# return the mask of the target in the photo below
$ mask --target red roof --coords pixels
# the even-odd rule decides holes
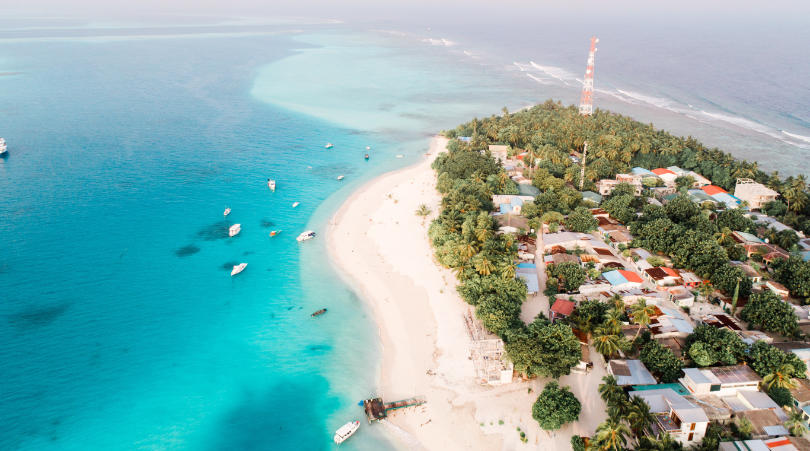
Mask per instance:
[[[781,439],[777,438],[775,442],[773,441],[769,442],[765,442],[769,449],[770,448],[774,448],[783,446],[788,445],[792,445],[792,443],[789,439],[783,438]]]
[[[662,268],[669,276],[674,277],[680,277],[680,275],[678,271],[674,269],[667,267],[662,267]]]
[[[652,172],[657,175],[669,174],[676,175],[674,172],[668,169],[664,168],[656,168],[658,169],[654,169],[650,172]]]
[[[573,311],[575,306],[574,302],[563,299],[557,299],[551,308],[552,312],[562,315],[567,316],[571,315]]]
[[[643,283],[643,281],[639,275],[631,271],[623,270],[618,270],[621,275],[629,282]]]
[[[707,195],[713,195],[721,193],[727,193],[727,191],[720,187],[713,185],[707,185],[701,188]]]

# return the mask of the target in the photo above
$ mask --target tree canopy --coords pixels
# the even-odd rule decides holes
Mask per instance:
[[[760,293],[753,294],[741,312],[742,319],[761,330],[775,332],[785,336],[793,336],[798,330],[798,319],[791,306],[771,291],[767,290]]]
[[[684,351],[697,365],[702,367],[716,365],[734,365],[745,359],[747,347],[737,334],[728,329],[715,327],[710,325],[701,324],[695,327],[693,333],[688,336],[685,341]]]
[[[564,424],[578,420],[581,409],[581,405],[579,401],[568,387],[560,387],[556,381],[552,381],[547,384],[535,402],[532,409],[532,416],[544,430],[557,430]]]
[[[675,356],[670,349],[653,340],[651,340],[641,348],[640,359],[649,370],[660,378],[662,382],[666,383],[675,382],[681,375],[681,371],[683,367],[683,362]]]
[[[510,329],[505,336],[505,347],[510,358],[514,364],[515,370],[528,376],[536,375],[557,378],[563,375],[569,374],[572,367],[578,364],[582,357],[580,345],[570,326],[560,323],[550,324],[545,317],[539,316],[534,322],[527,326]]]

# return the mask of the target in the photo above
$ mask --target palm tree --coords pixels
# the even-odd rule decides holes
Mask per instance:
[[[475,268],[478,273],[485,276],[491,274],[494,269],[495,271],[495,265],[484,255],[478,254],[473,260],[473,264]]]
[[[622,325],[622,311],[614,308],[610,308],[605,314],[603,325],[604,329],[612,332],[612,333],[617,335],[621,333]]]
[[[515,278],[516,274],[517,265],[514,261],[508,260],[499,264],[498,268],[502,275],[503,279],[507,280]]]
[[[594,334],[593,341],[594,348],[601,354],[606,357],[610,356],[622,349],[626,349],[625,338],[617,334],[612,330],[604,326],[601,327],[597,328]]]
[[[598,386],[598,391],[601,397],[606,404],[617,404],[623,402],[625,399],[625,394],[623,389],[617,385],[617,381],[613,375],[607,375],[602,378],[603,383]]]
[[[795,371],[794,367],[790,364],[783,364],[762,378],[762,384],[768,391],[774,386],[788,389],[795,388],[797,383],[791,378]]]
[[[788,420],[785,421],[785,425],[790,432],[794,436],[800,436],[804,435],[807,431],[807,427],[805,424],[802,411],[795,407],[791,406],[789,413]]]
[[[627,420],[633,432],[637,437],[643,434],[655,420],[653,415],[650,410],[650,407],[644,399],[634,395],[629,402]]]
[[[600,451],[622,451],[627,442],[627,437],[631,432],[626,425],[612,418],[609,418],[597,427],[594,439],[595,443]]]
[[[647,305],[647,304],[645,299],[640,299],[635,305],[631,306],[631,310],[630,317],[634,323],[640,326],[634,339],[637,339],[642,329],[649,325],[655,312],[655,305]]]

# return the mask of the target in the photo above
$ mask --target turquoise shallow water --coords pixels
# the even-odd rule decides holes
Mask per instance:
[[[362,413],[355,402],[373,393],[379,359],[376,330],[363,303],[342,283],[328,263],[323,237],[300,245],[293,238],[307,227],[319,230],[351,190],[380,172],[403,166],[423,152],[429,134],[459,122],[483,107],[496,112],[504,102],[504,89],[495,80],[430,49],[404,48],[384,38],[322,31],[300,35],[142,39],[134,38],[0,42],[1,72],[15,72],[0,78],[0,121],[11,155],[0,162],[0,355],[0,449],[329,449],[333,430]],[[312,78],[322,61],[320,51],[351,64],[379,60],[384,68],[372,74],[333,67]],[[363,427],[344,449],[390,448],[379,427]],[[474,80],[480,95],[468,101],[468,86],[452,84],[452,80]],[[242,274],[231,279],[229,268],[238,261],[250,264]],[[227,239],[227,226],[235,221],[242,224],[241,235]],[[351,91],[363,75],[376,89]],[[313,320],[308,313],[327,306],[328,314]],[[274,194],[265,185],[268,176],[279,181]],[[363,161],[366,145],[372,146],[371,161]],[[226,220],[221,214],[226,205],[234,210]],[[356,103],[341,111],[342,98]],[[272,229],[283,229],[281,236],[267,237]],[[329,140],[336,145],[330,152],[322,147]]]

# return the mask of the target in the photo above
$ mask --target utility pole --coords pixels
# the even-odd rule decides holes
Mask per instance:
[[[585,75],[583,81],[583,85],[579,108],[579,113],[586,119],[593,114],[593,97],[594,75],[594,63],[595,59],[596,45],[599,41],[595,36],[592,36],[590,46]],[[582,164],[580,178],[580,192],[583,188],[588,144],[585,140],[582,157]]]

